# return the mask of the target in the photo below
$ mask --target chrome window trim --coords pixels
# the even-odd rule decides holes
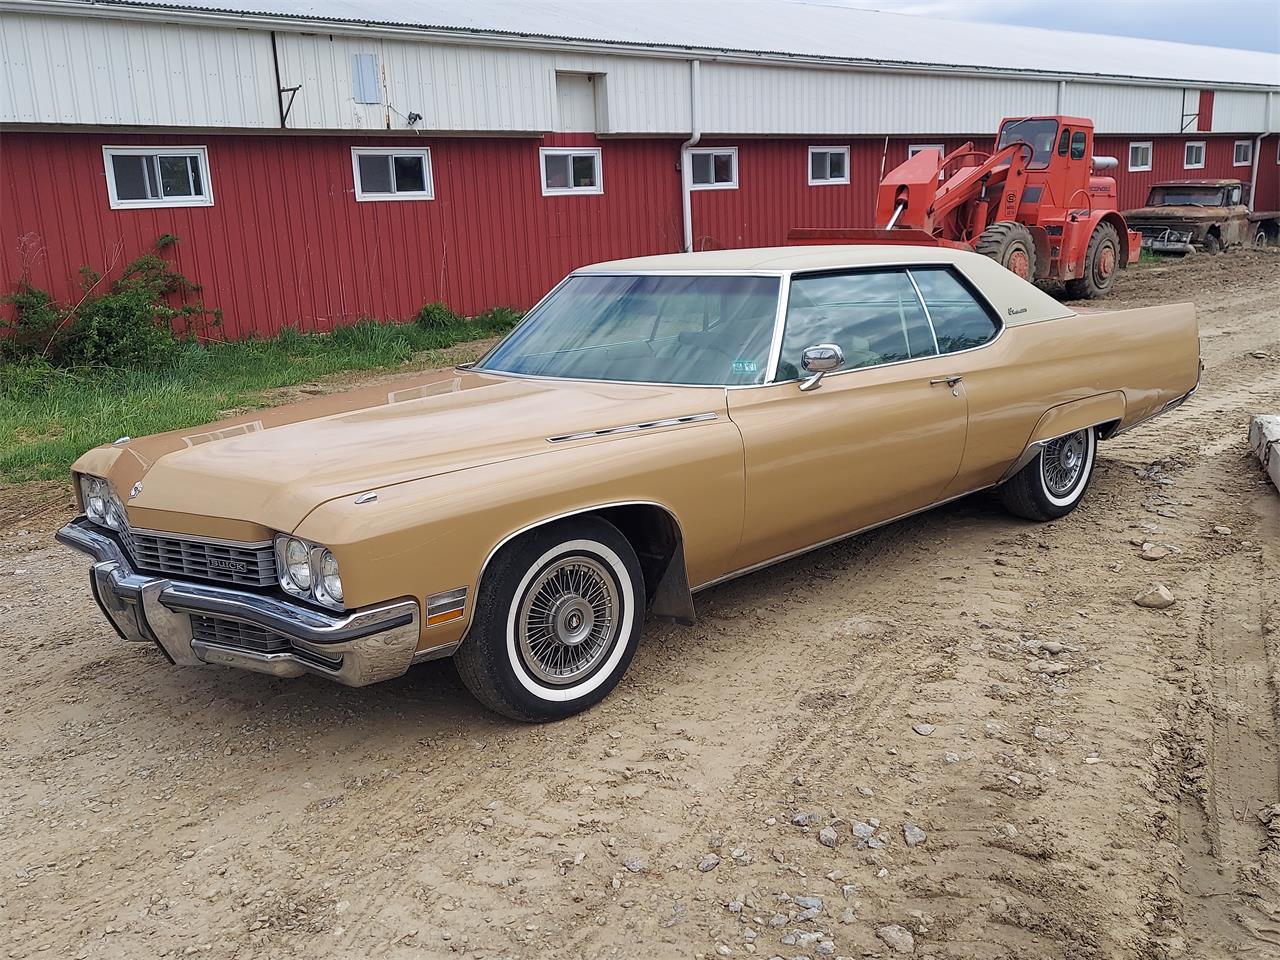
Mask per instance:
[[[998,327],[996,336],[979,346],[944,354],[940,353],[869,367],[863,367],[829,373],[827,377],[838,376],[943,357],[959,356],[990,347],[997,343],[1009,327],[1001,318],[1000,313],[974,280],[957,263],[939,259],[921,259],[913,262],[883,261],[852,265],[797,269],[709,269],[705,268],[636,270],[594,270],[586,267],[568,274],[537,302],[514,328],[483,356],[466,368],[474,372],[499,377],[569,383],[588,383],[693,389],[752,390],[799,382],[802,378],[785,381],[775,380],[780,359],[791,283],[798,276],[827,273],[900,269],[907,273],[923,305],[924,301],[911,274],[914,269],[936,267],[954,271],[963,281],[967,289],[993,316]],[[752,384],[692,384],[657,381],[634,381],[540,375],[485,369],[480,365],[524,324],[533,318],[551,296],[572,278],[580,276],[738,276],[779,277],[781,282],[765,381]],[[1016,324],[1022,326],[1072,317],[1077,314],[1071,311],[1062,317],[1048,317]],[[932,332],[932,320],[925,305]]]
[[[641,431],[714,420],[718,419],[718,413],[708,412],[699,414],[667,418],[569,434],[547,437],[547,442],[555,444],[565,442]]]
[[[940,356],[941,352],[936,334],[936,331],[928,305],[924,299],[921,291],[911,269],[909,267],[905,272],[913,288],[926,317],[930,330],[935,352],[934,356]]]
[[[930,267],[939,266],[954,270],[963,277],[971,289],[996,319],[998,329],[995,337],[980,345],[949,353],[940,353],[870,366],[834,371],[825,375],[824,379],[883,369],[900,365],[960,356],[991,347],[1003,337],[1009,325],[998,319],[999,315],[990,302],[978,289],[976,284],[954,264],[927,262],[922,262],[911,265],[899,265],[910,275],[911,267]],[[798,377],[791,380],[749,386],[774,386],[800,382],[805,377]],[[839,267],[834,270],[798,271],[801,276],[812,273],[840,272]],[[1067,319],[1067,316],[1057,318],[1045,318],[1036,322],[1047,322],[1051,320]],[[861,271],[865,268],[860,266],[849,270]],[[882,269],[875,266],[867,266],[868,270]],[[930,325],[932,330],[932,322],[930,318]],[[727,389],[742,389],[731,387]],[[912,277],[913,287],[915,282]]]

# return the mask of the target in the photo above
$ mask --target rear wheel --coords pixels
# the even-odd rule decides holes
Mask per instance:
[[[616,528],[598,517],[578,517],[536,529],[503,548],[490,564],[480,588],[471,632],[454,657],[461,678],[476,698],[494,711],[521,721],[545,721],[566,718],[599,702],[618,684],[637,648],[645,611],[644,579],[633,548]]]
[[[1024,280],[1033,281],[1036,276],[1036,255],[1034,241],[1028,228],[1023,224],[1012,221],[1000,221],[988,227],[979,237],[975,244],[975,251],[991,258]]]
[[[1096,429],[1090,427],[1051,440],[1044,444],[1037,456],[1002,486],[999,491],[1004,507],[1016,515],[1031,520],[1042,522],[1059,518],[1072,511],[1082,498],[1092,475],[1096,446]]]
[[[1067,280],[1065,286],[1066,293],[1069,299],[1095,299],[1106,295],[1112,288],[1119,265],[1119,237],[1115,227],[1108,223],[1100,223],[1093,232],[1086,251],[1083,277]]]

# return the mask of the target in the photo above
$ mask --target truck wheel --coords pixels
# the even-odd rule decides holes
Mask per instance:
[[[1017,516],[1040,522],[1057,519],[1072,511],[1081,500],[1092,475],[1096,448],[1096,431],[1093,426],[1046,442],[1035,458],[1001,486],[999,493],[1005,508]]]
[[[1106,295],[1111,290],[1119,264],[1119,238],[1115,227],[1108,223],[1100,223],[1093,232],[1086,251],[1083,277],[1068,280],[1064,286],[1068,299],[1095,299]]]
[[[999,221],[982,232],[975,244],[975,251],[991,258],[1019,277],[1030,282],[1036,278],[1036,252],[1033,238],[1028,228],[1023,224],[1012,221]]]
[[[644,579],[633,548],[616,528],[600,518],[578,517],[539,528],[505,546],[492,560],[480,585],[471,631],[453,658],[467,689],[488,708],[513,719],[538,722],[565,718],[598,703],[616,686],[636,652],[645,612]]]
[[[1223,247],[1217,234],[1208,234],[1205,239],[1203,245],[1204,252],[1210,255],[1216,255],[1223,251]]]
[[[1267,246],[1269,241],[1267,233],[1264,227],[1260,225],[1256,228],[1252,243],[1255,248],[1263,248]]]

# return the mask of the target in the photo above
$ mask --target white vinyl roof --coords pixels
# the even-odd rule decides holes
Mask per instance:
[[[979,68],[998,70],[1280,87],[1280,55],[1133,38],[1064,32],[1032,27],[951,21],[864,10],[810,0],[166,0],[109,0],[92,5],[175,8],[312,20],[337,21],[366,26],[392,26],[704,51],[862,62]],[[67,7],[90,4],[85,0],[67,0]],[[1213,16],[1211,4],[1204,15]]]

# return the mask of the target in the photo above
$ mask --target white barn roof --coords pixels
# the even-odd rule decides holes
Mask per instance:
[[[1280,55],[1143,39],[1066,32],[1030,27],[940,20],[799,0],[435,0],[109,0],[92,4],[98,11],[107,6],[235,13],[247,16],[338,22],[365,27],[388,26],[595,43],[863,63],[968,68],[1213,84],[1252,85],[1280,89]],[[66,7],[89,6],[85,0],[67,0]]]

